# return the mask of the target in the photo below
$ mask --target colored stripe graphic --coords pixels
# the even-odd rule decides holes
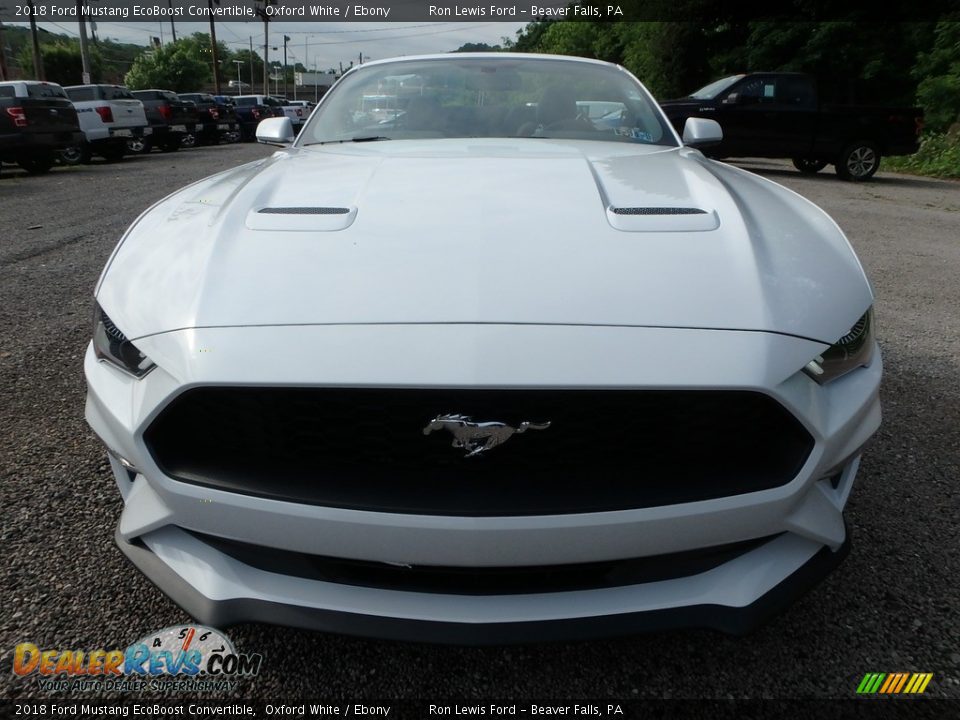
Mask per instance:
[[[857,694],[922,694],[933,677],[933,673],[905,673],[868,673],[864,675],[856,690]]]
[[[889,675],[879,691],[881,694],[885,694],[889,692],[891,687],[895,685],[896,681],[899,677],[899,675],[895,673]]]
[[[904,689],[904,693],[908,694],[912,693],[914,688],[919,686],[921,684],[920,679],[923,676],[920,674],[914,673],[911,677],[909,681]]]

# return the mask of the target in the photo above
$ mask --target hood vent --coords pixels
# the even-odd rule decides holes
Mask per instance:
[[[263,214],[294,215],[344,215],[350,212],[350,208],[332,207],[266,207],[258,210],[258,213]]]
[[[357,214],[357,207],[290,206],[280,206],[276,207],[263,207],[257,210],[251,209],[247,214],[245,226],[251,230],[278,231],[323,232],[344,230],[354,222]]]
[[[615,229],[627,232],[703,232],[715,230],[719,227],[719,218],[716,211],[706,210],[694,207],[607,207],[607,220]]]
[[[707,211],[697,208],[675,207],[613,207],[612,212],[617,215],[663,216],[664,215],[692,215],[707,214]]]

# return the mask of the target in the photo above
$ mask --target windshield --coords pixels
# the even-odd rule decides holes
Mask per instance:
[[[461,57],[403,61],[362,67],[349,73],[330,91],[300,135],[302,145],[337,142],[439,138],[528,137],[612,141],[675,146],[676,142],[648,94],[628,75],[615,67],[576,61],[518,58]]]
[[[744,75],[734,75],[718,80],[705,86],[688,96],[689,98],[704,99],[712,99],[718,96],[735,83],[744,77]]]

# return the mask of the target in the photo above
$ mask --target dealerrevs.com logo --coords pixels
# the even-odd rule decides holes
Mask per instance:
[[[182,691],[187,692],[210,691],[228,691],[235,688],[240,677],[258,675],[262,661],[261,654],[238,653],[231,640],[218,630],[200,625],[170,626],[147,635],[123,650],[117,649],[76,650],[72,649],[42,649],[30,642],[17,644],[14,652],[13,673],[22,677],[37,676],[38,689],[49,691]]]

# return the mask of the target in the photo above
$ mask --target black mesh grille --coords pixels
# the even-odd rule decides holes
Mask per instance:
[[[671,207],[617,207],[612,209],[613,213],[619,215],[683,215],[706,214],[705,210],[697,208]]]
[[[257,211],[261,214],[284,214],[307,215],[339,215],[349,213],[349,208],[329,207],[266,207]]]
[[[492,595],[546,593],[619,587],[692,576],[708,571],[763,545],[778,536],[773,536],[671,554],[588,563],[538,566],[488,567],[402,566],[373,562],[329,557],[264,547],[192,532],[195,537],[219,551],[249,566],[283,575],[349,585],[404,591],[466,595]]]
[[[797,475],[814,443],[797,420],[773,399],[760,393],[724,391],[479,390],[441,389],[436,390],[212,387],[191,389],[174,400],[148,428],[144,439],[163,472],[182,481],[243,493],[304,503],[389,512],[478,516],[570,513],[649,507],[734,495],[783,485]],[[518,428],[522,422],[551,422],[549,429],[526,431],[484,454],[466,458],[464,449],[450,447],[454,437],[444,429],[425,435],[423,429],[437,415],[458,412],[479,421],[500,421]]]

